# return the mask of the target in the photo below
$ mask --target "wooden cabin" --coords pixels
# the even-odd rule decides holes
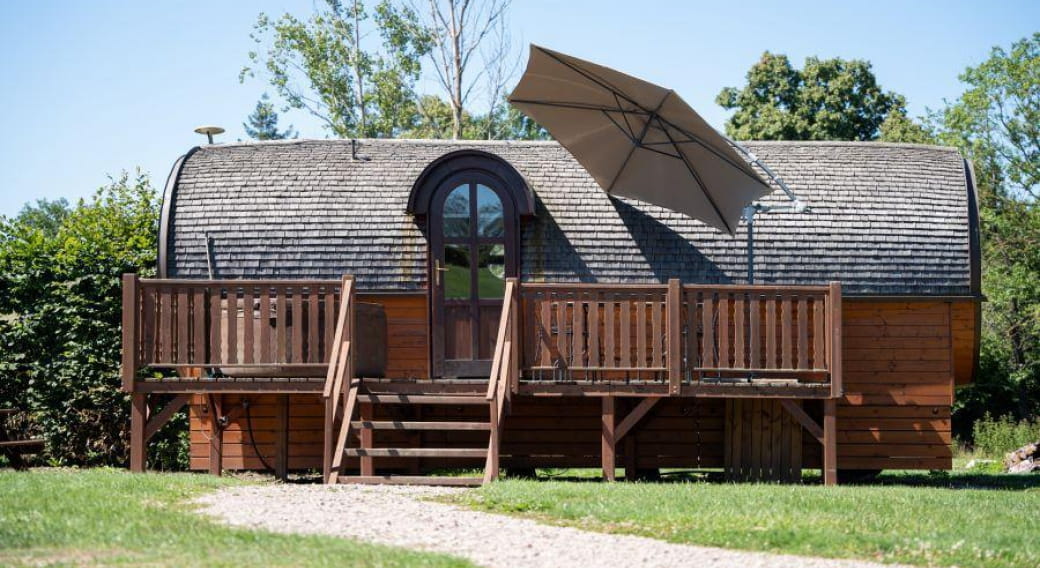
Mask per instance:
[[[950,469],[951,409],[956,386],[970,382],[977,367],[981,294],[978,218],[971,169],[955,150],[930,146],[832,142],[747,142],[811,207],[810,213],[769,213],[756,219],[755,284],[748,285],[746,239],[721,233],[683,215],[644,203],[608,196],[558,143],[387,140],[304,140],[203,146],[177,160],[164,191],[157,279],[124,278],[124,388],[133,395],[131,469],[145,469],[147,440],[180,408],[190,407],[192,470],[271,469],[278,473],[321,468],[328,482],[481,483],[508,469],[596,467],[610,480],[620,468],[629,480],[665,468],[718,468],[730,479],[799,481],[804,468],[822,468],[824,480],[885,469]],[[477,478],[426,477],[443,468],[484,468]]]

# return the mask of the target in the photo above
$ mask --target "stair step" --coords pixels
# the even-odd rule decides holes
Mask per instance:
[[[374,476],[338,476],[338,482],[345,484],[374,484],[407,485],[454,486],[479,486],[483,484],[483,479],[478,477],[459,477],[392,475],[376,475]]]
[[[490,402],[483,396],[451,395],[423,395],[401,394],[358,394],[358,402],[389,404],[424,404],[463,405],[486,405]]]
[[[443,421],[439,422],[399,421],[353,421],[351,424],[352,428],[358,429],[375,430],[410,430],[414,431],[421,430],[437,431],[460,430],[481,430],[486,431],[490,430],[490,424],[485,422],[455,422]]]
[[[367,449],[357,448],[348,448],[344,450],[344,455],[348,457],[439,457],[462,458],[482,458],[487,456],[488,449],[484,448],[371,448]]]

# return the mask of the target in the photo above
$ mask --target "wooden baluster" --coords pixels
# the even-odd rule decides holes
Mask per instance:
[[[160,325],[158,330],[159,340],[159,356],[158,360],[160,363],[169,364],[175,363],[175,355],[173,349],[174,336],[173,317],[173,296],[172,289],[168,287],[163,287],[159,289],[159,317]]]
[[[156,299],[158,288],[140,286],[140,280],[135,278],[141,292],[142,304],[141,332],[142,336],[141,365],[147,365],[157,361],[159,356],[157,348],[156,336],[157,318],[156,310],[158,305]]]
[[[792,321],[792,301],[789,296],[785,296],[782,301],[782,315],[781,338],[782,350],[781,365],[783,369],[793,369],[792,354],[792,344],[794,333]]]
[[[251,364],[255,362],[255,321],[254,303],[255,301],[254,288],[251,284],[244,289],[243,300],[243,356],[242,363],[247,364]]]
[[[718,317],[719,321],[718,332],[719,350],[718,359],[719,357],[718,366],[724,369],[732,368],[730,353],[730,313],[731,305],[729,293],[720,293],[718,303]]]
[[[571,362],[569,355],[569,341],[567,335],[567,327],[568,318],[567,307],[568,303],[563,294],[556,294],[556,316],[557,344],[560,360],[557,366],[562,367],[569,367]]]
[[[620,349],[619,366],[623,368],[628,368],[632,366],[632,354],[631,343],[633,327],[632,328],[631,312],[632,302],[631,298],[624,295],[618,295],[621,297],[619,335]]]
[[[704,295],[702,313],[702,323],[703,329],[702,333],[701,366],[707,368],[717,367],[717,360],[715,354],[715,332],[713,291],[705,291]]]
[[[180,364],[187,364],[189,361],[190,343],[189,298],[189,290],[185,287],[179,287],[176,294],[176,314],[177,324],[176,349],[176,362]]]
[[[746,368],[746,355],[745,348],[747,331],[745,325],[745,293],[737,293],[733,304],[734,318],[734,326],[733,368],[742,369]]]
[[[330,360],[336,324],[336,311],[335,294],[331,287],[327,286],[322,289],[322,296],[321,300],[324,305],[324,313],[323,326],[324,334],[323,347],[319,361],[324,363]]]
[[[585,361],[587,349],[585,333],[585,313],[586,303],[584,298],[584,294],[579,288],[575,291],[572,312],[573,323],[572,328],[573,332],[572,337],[572,366],[579,367],[586,367]]]
[[[798,368],[802,370],[809,369],[808,354],[809,349],[808,328],[808,321],[809,317],[807,299],[803,294],[798,301]]]
[[[227,318],[227,338],[228,360],[231,364],[239,362],[238,351],[239,353],[238,328],[238,294],[237,287],[229,286],[226,292],[226,309],[225,313]]]
[[[279,286],[274,288],[275,293],[276,311],[276,319],[275,336],[276,346],[274,350],[275,356],[275,361],[279,363],[284,363],[288,362],[287,355],[287,315],[288,311],[286,294],[286,290],[284,286]]]
[[[656,367],[665,367],[663,336],[663,311],[665,308],[665,303],[660,296],[655,294],[650,297],[648,306],[652,311],[651,362],[651,366]]]
[[[303,356],[303,342],[304,320],[303,298],[301,288],[295,285],[291,290],[292,320],[290,351],[291,362],[296,363],[300,363],[304,361]]]
[[[686,350],[686,366],[691,372],[693,368],[700,366],[700,360],[698,324],[701,321],[700,316],[700,293],[695,291],[690,290],[683,292],[688,305],[686,325],[687,327]]]
[[[667,345],[667,362],[669,386],[669,391],[673,396],[681,394],[682,376],[682,336],[681,331],[682,313],[682,293],[680,281],[676,279],[669,279],[668,290],[664,305],[667,319],[666,331],[668,340]]]
[[[541,293],[539,297],[539,320],[540,327],[539,331],[540,335],[539,340],[541,343],[540,351],[541,355],[538,365],[542,367],[548,367],[552,365],[552,361],[551,357],[553,341],[552,334],[552,303],[548,293]]]
[[[588,365],[595,368],[600,366],[600,306],[600,302],[599,291],[592,293],[588,307]]]
[[[209,311],[209,354],[207,358],[209,363],[214,364],[219,364],[224,362],[222,348],[223,344],[222,335],[222,331],[221,288],[216,285],[208,287]]]
[[[319,301],[318,288],[316,284],[312,284],[309,288],[307,299],[308,310],[307,335],[308,339],[306,353],[306,361],[312,363],[317,363],[321,362],[319,355],[319,334],[320,330],[319,323]]]
[[[205,297],[205,288],[194,288],[191,310],[193,349],[190,359],[190,363],[197,365],[205,363],[205,354],[207,340],[206,331],[206,314],[208,310]]]
[[[749,367],[754,369],[761,368],[761,319],[762,315],[760,309],[759,298],[757,293],[752,292],[749,304],[749,342],[750,348]]]
[[[826,369],[826,355],[825,351],[826,331],[825,332],[826,320],[824,314],[824,301],[822,296],[815,296],[813,299],[813,335],[814,344],[813,353],[813,369]]]
[[[605,368],[613,368],[617,366],[617,355],[615,349],[615,338],[617,331],[615,328],[615,319],[617,306],[613,294],[608,292],[604,304],[604,324],[603,328],[604,336],[604,354],[602,363]]]
[[[776,315],[777,299],[772,293],[767,297],[766,304],[766,369],[773,369],[777,368],[777,339],[776,335],[777,329],[777,319]]]
[[[636,358],[635,363],[635,368],[643,368],[647,366],[647,300],[645,295],[641,294],[636,296],[635,313],[635,326],[639,330],[635,337]]]
[[[270,324],[271,322],[271,288],[266,286],[260,290],[259,337],[260,346],[259,351],[259,360],[263,363],[269,363],[272,359],[272,352]],[[333,328],[335,325],[334,316],[330,321]],[[331,338],[328,343],[331,344]]]

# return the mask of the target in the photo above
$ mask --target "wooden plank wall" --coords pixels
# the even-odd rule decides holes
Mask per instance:
[[[941,469],[951,467],[950,407],[953,399],[953,377],[962,353],[957,333],[960,322],[974,322],[970,308],[956,302],[887,302],[846,299],[844,309],[845,396],[838,406],[838,441],[839,467],[853,469]],[[595,398],[545,398],[515,397],[512,415],[506,418],[502,463],[503,467],[599,467],[600,401]],[[631,434],[633,442],[621,441],[618,446],[619,468],[634,456],[636,467],[722,467],[725,450],[725,400],[715,399],[664,399]],[[386,300],[390,342],[390,376],[426,376],[426,302],[423,296],[391,296]],[[321,464],[321,405],[317,396],[292,396],[290,405],[290,468],[318,468]],[[224,467],[230,469],[261,467],[248,444],[243,443],[244,418],[239,411],[226,432]],[[274,396],[252,394],[254,427],[262,453],[273,448]],[[192,403],[192,469],[208,468],[206,421],[199,397]],[[398,441],[406,445],[471,446],[473,441],[465,436],[487,436],[478,432],[426,433]],[[446,419],[487,419],[484,409],[443,407],[425,411]],[[802,466],[819,468],[820,446],[812,436],[802,435]],[[820,420],[822,405],[817,401],[805,401],[806,412]],[[618,415],[623,416],[636,401],[619,400]],[[234,410],[241,398],[227,397],[225,407]],[[425,461],[421,467],[437,467],[436,463]],[[377,436],[397,435],[380,432]]]
[[[954,358],[953,339],[953,303],[944,301],[887,302],[859,300],[846,300],[843,311],[844,379],[845,396],[838,405],[838,464],[843,469],[943,469],[952,467],[950,409],[953,399]]]
[[[978,321],[977,313],[981,308],[980,303],[975,301],[959,301],[951,304],[952,314],[952,337],[954,353],[954,379],[957,386],[969,384],[974,381],[975,364],[977,356],[977,334],[982,331],[977,329]]]

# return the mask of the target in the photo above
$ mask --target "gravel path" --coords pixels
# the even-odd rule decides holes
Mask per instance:
[[[479,565],[496,568],[614,567],[676,567],[680,566],[760,568],[802,567],[811,568],[877,568],[883,565],[867,562],[811,558],[675,544],[634,536],[604,534],[542,524],[522,518],[473,511],[450,505],[423,501],[426,497],[449,494],[459,489],[388,486],[344,486],[268,485],[227,488],[199,499],[203,512],[232,525],[282,532],[334,535],[389,545],[445,553],[466,558]]]

